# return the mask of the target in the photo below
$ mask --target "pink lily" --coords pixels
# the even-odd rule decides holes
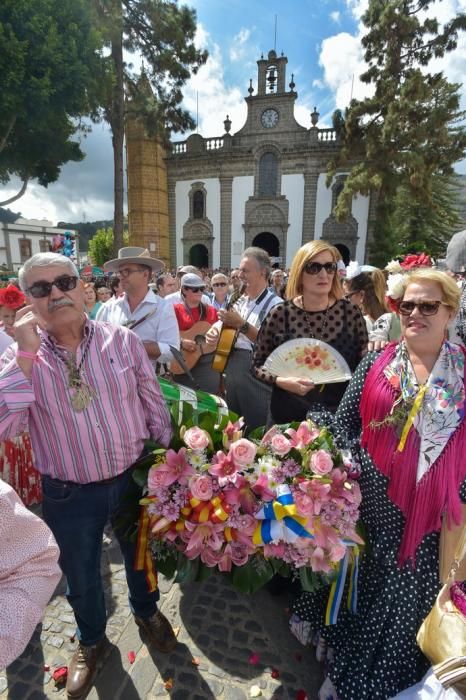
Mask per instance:
[[[244,424],[244,420],[241,416],[238,420],[233,423],[229,421],[226,427],[223,431],[223,436],[222,440],[224,447],[229,448],[231,443],[232,442],[242,437],[242,428]]]
[[[254,513],[256,502],[256,498],[251,490],[249,482],[240,474],[236,474],[234,485],[224,490],[225,499],[227,503],[234,505],[239,505],[245,513],[251,514]]]
[[[303,421],[296,431],[290,427],[286,432],[290,439],[291,446],[297,449],[302,449],[319,436],[320,432],[318,429],[314,428],[310,429],[308,422]]]
[[[186,448],[182,448],[177,452],[171,449],[168,450],[165,456],[166,462],[156,469],[164,473],[161,485],[168,486],[176,482],[183,484],[188,482],[189,477],[195,473],[194,469],[186,459]]]
[[[200,555],[205,547],[209,547],[214,550],[219,550],[223,542],[223,533],[224,525],[221,523],[213,523],[209,521],[201,524],[192,523],[186,520],[185,524],[187,531],[191,533],[185,552],[186,556],[190,559],[193,559]],[[186,541],[186,537],[182,538]]]
[[[232,560],[231,545],[228,543],[225,547],[220,558],[218,562],[218,567],[220,571],[225,572],[230,572],[232,565]]]
[[[274,500],[275,496],[274,491],[269,488],[268,480],[266,474],[260,474],[260,476],[252,487],[252,491],[262,500],[267,502]]]
[[[210,474],[218,477],[220,486],[224,486],[229,481],[234,481],[237,474],[238,470],[230,456],[221,451],[217,451],[215,458],[215,463],[211,464],[208,470]]]
[[[310,560],[312,569],[316,572],[321,571],[328,573],[332,570],[326,558],[324,550],[320,547],[316,547],[311,554]]]

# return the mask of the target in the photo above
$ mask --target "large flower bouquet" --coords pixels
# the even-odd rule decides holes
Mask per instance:
[[[240,590],[250,592],[262,587],[275,573],[299,575],[304,590],[313,590],[317,585],[343,576],[348,565],[356,560],[357,545],[363,543],[356,531],[361,495],[350,453],[337,449],[329,429],[319,427],[311,421],[256,430],[247,439],[243,435],[241,420],[205,414],[191,418],[178,427],[169,449],[154,449],[151,468],[136,476],[145,486],[139,541],[151,549],[159,571],[180,581],[202,579],[215,570],[230,573],[234,585]]]

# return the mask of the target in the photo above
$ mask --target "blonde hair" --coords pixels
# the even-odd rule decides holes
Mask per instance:
[[[403,275],[403,298],[407,288],[412,283],[427,281],[437,283],[441,288],[442,292],[442,301],[456,313],[458,313],[461,294],[461,291],[457,285],[455,280],[444,272],[436,269],[426,267],[413,270]]]
[[[300,247],[294,257],[291,266],[286,291],[286,298],[291,299],[301,294],[303,290],[302,279],[304,272],[304,266],[317,255],[323,252],[330,252],[333,262],[337,263],[341,256],[339,252],[334,246],[323,240],[314,240]],[[343,291],[338,271],[336,271],[333,278],[330,294],[337,300],[343,298]]]

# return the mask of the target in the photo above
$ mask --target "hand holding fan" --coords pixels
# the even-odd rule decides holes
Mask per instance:
[[[345,359],[339,352],[323,341],[311,338],[302,338],[288,341],[276,348],[269,356],[264,365],[264,369],[274,375],[284,377],[296,377],[309,379],[315,384],[337,383],[347,381],[351,378],[351,371]]]

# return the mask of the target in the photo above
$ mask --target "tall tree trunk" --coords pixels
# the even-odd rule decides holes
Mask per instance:
[[[115,33],[112,43],[112,56],[115,72],[115,82],[113,92],[113,99],[111,121],[112,138],[114,159],[114,221],[113,230],[114,234],[113,251],[114,257],[117,257],[118,250],[123,246],[123,233],[124,177],[123,159],[124,137],[124,85],[123,62],[122,30]],[[121,5],[119,11],[121,12]]]
[[[21,189],[14,195],[7,199],[3,201],[0,201],[0,206],[5,206],[17,200],[23,196],[26,191],[28,185],[29,179],[29,177],[25,177],[22,183]]]

